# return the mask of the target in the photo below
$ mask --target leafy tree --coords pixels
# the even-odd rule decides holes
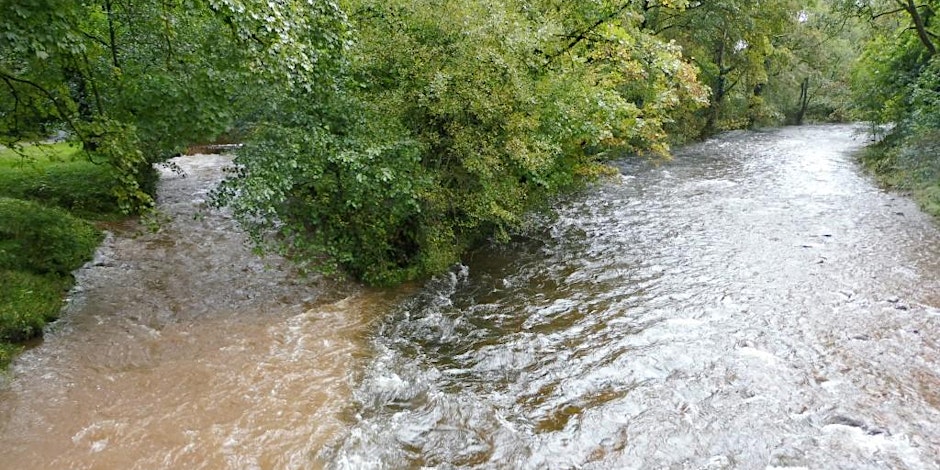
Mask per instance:
[[[932,19],[935,9],[931,2],[916,4],[907,0],[871,0],[866,2],[840,3],[842,10],[856,15],[869,23],[872,38],[866,43],[864,53],[854,71],[854,87],[857,106],[862,118],[878,123],[894,122],[901,125],[897,131],[904,132],[907,127],[904,123],[914,108],[911,96],[920,75],[929,65],[936,53]]]
[[[901,27],[906,31],[913,32],[927,56],[937,55],[937,41],[936,26],[932,21],[936,13],[938,5],[937,0],[835,0],[835,6],[842,11],[866,20],[876,29],[893,28]]]
[[[840,2],[841,10],[852,14],[867,22],[871,32],[871,38],[865,45],[864,52],[853,71],[853,88],[858,116],[875,124],[890,124],[886,138],[864,155],[863,161],[888,183],[911,190],[926,209],[940,216],[940,161],[937,143],[940,132],[940,111],[937,106],[940,101],[940,67],[936,52],[937,27],[934,18],[938,5],[936,1],[875,0],[862,2]]]
[[[850,66],[860,54],[860,45],[864,40],[866,33],[855,20],[842,14],[826,2],[819,2],[814,5],[808,5],[797,14],[797,22],[792,30],[778,39],[778,45],[770,61],[769,80],[764,94],[769,106],[781,112],[788,123],[802,124],[805,119],[842,121],[849,119],[852,98],[849,92]]]
[[[645,1],[644,26],[653,34],[677,42],[700,69],[704,80],[711,90],[710,101],[697,127],[703,137],[720,130],[782,121],[782,110],[768,104],[767,91],[791,53],[788,49],[790,34],[799,33],[801,5],[796,1],[760,2],[735,0],[701,1]]]
[[[62,129],[81,144],[89,159],[112,166],[118,184],[114,187],[126,212],[148,207],[153,201],[140,185],[152,176],[151,165],[180,152],[188,144],[212,138],[239,123],[249,124],[265,101],[257,98],[285,89],[328,86],[330,55],[342,47],[345,18],[334,3],[293,0],[138,0],[38,0],[34,1],[0,0],[4,13],[0,29],[0,144],[14,146],[22,140],[35,140]]]
[[[555,194],[605,170],[599,164],[610,151],[666,153],[664,128],[677,108],[693,108],[704,102],[704,90],[697,82],[694,68],[682,60],[678,49],[640,32],[628,8],[615,8],[604,2],[579,7],[568,3],[479,0],[440,1],[360,0],[346,5],[357,39],[351,43],[344,77],[329,94],[314,101],[298,91],[277,98],[278,119],[268,122],[239,156],[240,172],[218,194],[253,231],[258,241],[273,233],[268,242],[324,271],[342,268],[370,283],[387,284],[429,275],[455,262],[466,248],[491,236],[504,240],[522,221],[523,214]]]
[[[0,142],[9,147],[65,129],[91,160],[111,165],[118,183],[115,188],[126,211],[140,210],[153,203],[144,186],[153,164],[178,153],[185,145],[236,130],[244,140],[235,175],[217,193],[217,203],[228,205],[261,245],[275,248],[318,270],[348,272],[371,283],[385,284],[426,276],[456,261],[465,249],[488,238],[505,239],[520,226],[525,212],[603,172],[606,159],[627,154],[668,156],[668,142],[729,128],[781,121],[786,112],[802,116],[810,105],[811,83],[837,88],[839,77],[831,63],[849,56],[843,47],[821,61],[813,55],[814,44],[824,40],[824,9],[790,0],[772,3],[743,0],[593,0],[581,3],[552,0],[345,0],[342,4],[329,0],[0,0],[6,14],[0,21]],[[914,7],[911,18],[920,17],[929,40],[931,36],[928,9]]]

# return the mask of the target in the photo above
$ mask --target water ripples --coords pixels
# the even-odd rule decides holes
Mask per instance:
[[[933,468],[939,464],[937,395],[924,383],[937,383],[937,323],[932,295],[940,284],[938,229],[907,200],[878,191],[850,159],[862,143],[852,126],[822,126],[734,134],[682,150],[674,161],[658,165],[624,161],[621,177],[562,203],[544,235],[476,253],[468,264],[434,281],[388,316],[372,340],[377,354],[354,395],[357,410],[352,429],[341,443],[323,452],[335,468],[426,466],[457,467],[482,465],[504,468],[755,468],[778,467],[873,468]]]

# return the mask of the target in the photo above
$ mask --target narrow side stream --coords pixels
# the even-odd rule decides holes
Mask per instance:
[[[12,382],[0,392],[0,466],[5,468],[140,469],[169,468],[306,468],[315,464],[316,453],[343,427],[342,414],[357,374],[368,357],[367,337],[372,321],[386,311],[392,299],[376,294],[298,278],[280,258],[258,258],[245,246],[245,238],[228,216],[204,207],[208,191],[218,182],[231,159],[212,154],[177,158],[185,176],[164,170],[160,188],[159,206],[171,219],[158,234],[144,233],[134,224],[118,227],[104,245],[93,265],[78,273],[78,285],[63,320],[54,325],[43,344],[25,353],[15,363]]]

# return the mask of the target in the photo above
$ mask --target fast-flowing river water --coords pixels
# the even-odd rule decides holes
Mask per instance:
[[[161,189],[163,209],[174,218],[160,233],[132,236],[132,229],[115,230],[95,264],[79,273],[79,285],[62,321],[51,329],[44,343],[20,356],[0,397],[0,468],[26,468],[600,468],[755,469],[777,468],[940,469],[940,229],[907,198],[879,190],[853,161],[867,137],[854,126],[805,126],[762,132],[731,133],[678,151],[674,161],[658,164],[625,160],[620,176],[557,203],[557,217],[539,221],[526,239],[474,252],[464,264],[418,288],[376,292],[299,279],[279,260],[254,258],[228,217],[199,207],[226,160],[220,157],[186,157],[178,162],[190,177],[167,172]]]

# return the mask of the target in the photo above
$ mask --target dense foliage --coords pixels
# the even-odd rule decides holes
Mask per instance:
[[[110,167],[116,179],[108,185],[126,212],[140,211],[152,205],[152,198],[139,183],[151,177],[151,164],[168,158],[193,141],[209,138],[230,128],[233,120],[232,104],[238,104],[240,73],[248,73],[241,64],[246,54],[231,34],[219,34],[236,26],[224,14],[215,14],[207,3],[195,1],[136,1],[42,0],[38,1],[0,0],[0,9],[5,12],[0,24],[0,144],[17,150],[19,143],[62,132],[81,145],[87,160]]]
[[[940,60],[937,56],[937,44],[940,27],[934,19],[940,4],[934,0],[871,0],[842,4],[844,10],[865,21],[871,36],[865,45],[864,52],[854,68],[853,79],[854,98],[860,118],[872,123],[876,133],[885,132],[884,139],[864,155],[863,159],[885,182],[911,191],[928,211],[940,216],[940,110]]]
[[[694,109],[705,103],[705,90],[697,81],[695,69],[682,58],[679,48],[642,33],[634,16],[602,1],[590,8],[559,3],[465,0],[446,2],[392,1],[349,2],[349,28],[357,34],[336,67],[340,74],[332,90],[298,90],[272,98],[275,113],[265,117],[238,158],[239,175],[225,185],[219,195],[253,231],[258,239],[274,232],[274,245],[327,271],[341,267],[370,283],[387,284],[428,275],[456,262],[467,247],[488,237],[503,239],[520,224],[524,213],[562,190],[604,170],[599,164],[613,152],[666,153],[665,127],[677,111]]]
[[[646,2],[645,25],[659,36],[676,41],[700,70],[705,83],[710,89],[710,103],[692,127],[702,136],[708,136],[719,130],[802,122],[806,119],[835,120],[844,119],[848,104],[843,91],[848,81],[843,61],[850,61],[856,52],[848,40],[849,36],[842,27],[842,17],[834,14],[827,2],[789,0],[773,2],[746,2],[735,0],[718,0],[706,2]]]
[[[125,212],[149,208],[152,167],[190,145],[226,134],[243,142],[234,176],[217,191],[216,202],[229,206],[259,244],[279,250],[311,268],[329,272],[344,271],[373,284],[389,284],[425,276],[455,262],[468,247],[488,239],[505,239],[521,226],[525,214],[556,195],[607,171],[604,161],[629,155],[665,158],[670,145],[728,129],[860,116],[873,121],[896,123],[896,137],[910,148],[930,142],[936,119],[933,0],[789,0],[774,2],[735,0],[593,0],[573,3],[556,0],[160,0],[0,1],[6,14],[0,21],[0,145],[22,150],[21,144],[60,132],[81,145],[83,158],[108,167],[113,182],[106,185]],[[66,192],[50,182],[48,202],[74,208]],[[848,68],[868,36],[874,37],[851,76]],[[920,158],[917,172],[935,171]],[[895,152],[891,166],[911,153]]]

